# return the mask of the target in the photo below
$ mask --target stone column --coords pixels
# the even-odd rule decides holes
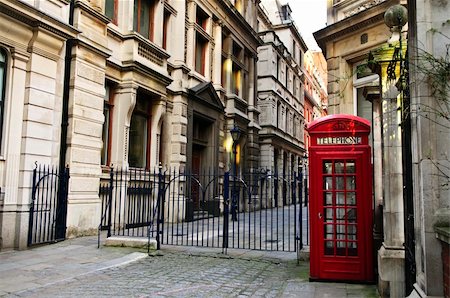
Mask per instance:
[[[113,114],[112,134],[111,147],[111,163],[116,167],[121,167],[128,168],[128,156],[129,134],[129,130],[132,113],[136,102],[136,95],[138,87],[136,83],[129,82],[127,83],[120,84],[116,90]]]
[[[104,121],[103,109],[104,105],[106,60],[110,53],[108,49],[107,32],[106,27],[109,20],[100,18],[96,6],[90,6],[75,4],[74,17],[74,26],[82,32],[79,36],[72,50],[72,55],[68,117],[66,161],[70,169],[70,177],[68,193],[67,220],[67,237],[90,234],[96,234],[101,212],[101,202],[98,195],[99,187],[99,181],[101,173],[100,159],[102,144],[102,129]]]
[[[215,21],[213,28],[214,32],[214,42],[213,65],[213,72],[212,81],[215,88],[218,89],[222,88],[222,27],[222,23],[219,19],[216,23]]]
[[[379,275],[379,288],[382,296],[399,297],[404,297],[405,286],[404,277],[404,260],[405,254],[403,245],[404,241],[403,196],[402,157],[401,118],[401,97],[396,87],[394,81],[383,78],[382,83],[383,142],[384,146],[383,155],[383,194],[384,198],[383,209],[384,242],[378,253]],[[381,73],[386,74],[385,64]]]

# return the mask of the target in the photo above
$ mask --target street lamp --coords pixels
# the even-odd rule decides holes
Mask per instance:
[[[234,157],[233,168],[233,177],[234,175],[233,187],[232,204],[231,209],[232,221],[237,221],[237,195],[236,191],[237,171],[237,144],[240,137],[241,133],[240,129],[236,126],[234,126],[230,131],[230,133],[232,137],[233,143],[232,148]]]

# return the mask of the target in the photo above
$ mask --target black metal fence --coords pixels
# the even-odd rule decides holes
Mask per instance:
[[[234,177],[228,173],[220,174],[209,172],[198,174],[174,170],[153,172],[136,169],[129,170],[111,169],[108,179],[102,181],[99,192],[102,199],[102,218],[100,228],[108,231],[108,235],[148,237],[155,238],[159,244],[253,249],[262,250],[297,251],[305,244],[309,243],[306,191],[304,179],[301,173],[283,177],[266,172],[256,173]]]
[[[69,176],[69,169],[65,168],[61,171],[56,167],[38,165],[33,171],[32,199],[30,207],[28,238],[28,246],[54,242],[65,239],[66,227],[67,200]]]

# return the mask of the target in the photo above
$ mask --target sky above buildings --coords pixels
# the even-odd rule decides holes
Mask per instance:
[[[326,2],[328,0],[282,0],[281,3],[289,3],[292,10],[292,15],[293,19],[299,30],[304,40],[307,44],[309,49],[319,49],[312,35],[312,33],[325,27],[326,27],[326,15],[327,17]]]

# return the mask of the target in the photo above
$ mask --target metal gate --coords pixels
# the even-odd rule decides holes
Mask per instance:
[[[294,173],[290,176],[280,176],[265,172],[233,177],[229,173],[219,174],[213,172],[198,174],[178,171],[154,172],[134,170],[111,170],[109,179],[104,181],[100,188],[100,195],[104,203],[100,228],[108,231],[108,235],[147,237],[155,238],[159,244],[168,245],[200,246],[225,248],[236,248],[260,250],[297,251],[308,242],[307,201],[302,199],[304,188],[302,175]]]
[[[46,166],[36,166],[33,173],[32,199],[30,209],[28,237],[28,246],[53,242],[60,241],[65,239],[66,227],[67,199],[68,191],[69,169],[65,167],[61,173],[56,167]]]

